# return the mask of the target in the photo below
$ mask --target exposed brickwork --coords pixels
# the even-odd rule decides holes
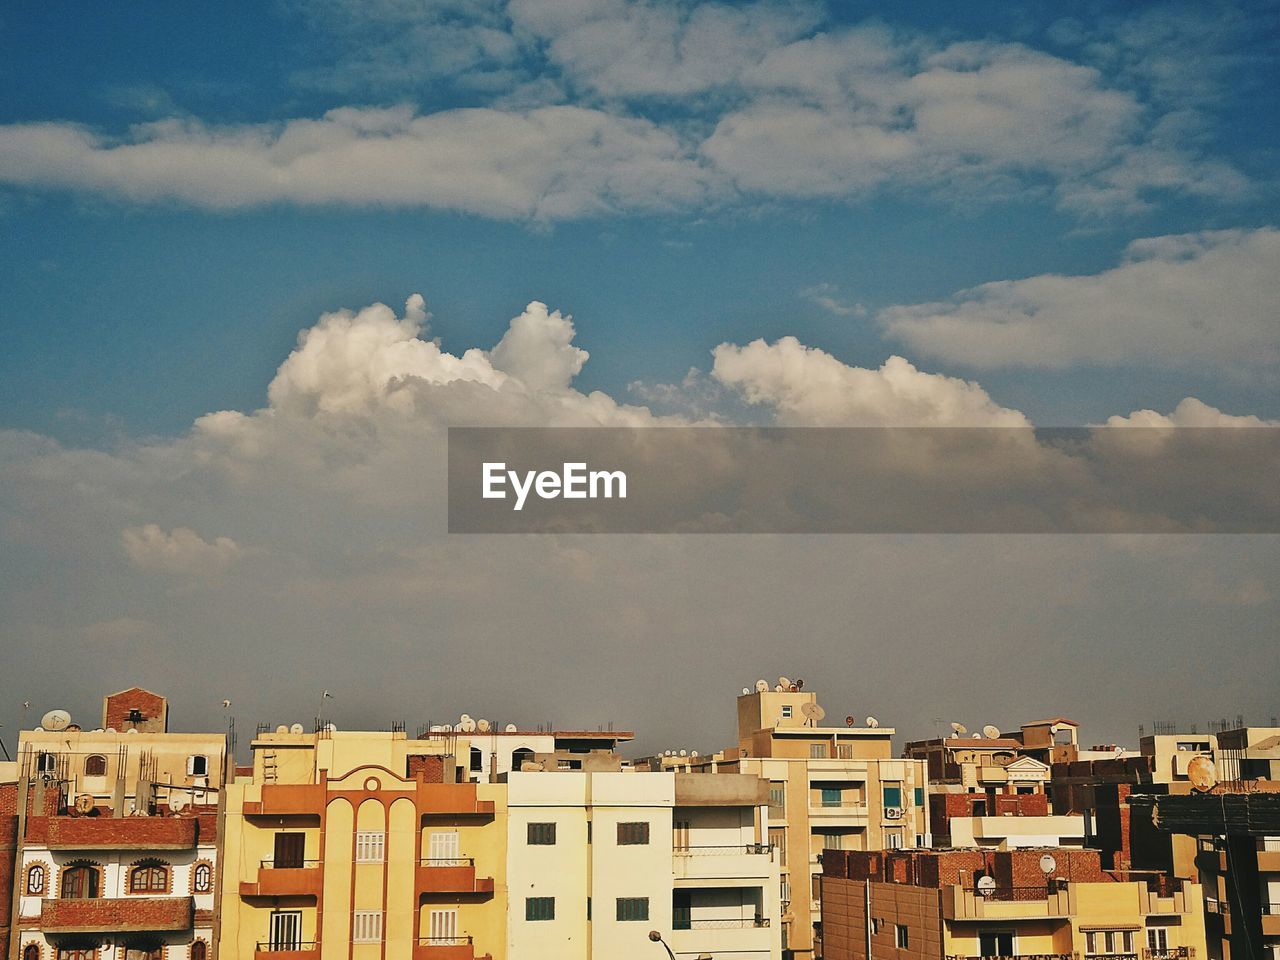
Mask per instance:
[[[407,777],[414,779],[419,778],[428,783],[444,783],[444,757],[436,755],[409,755],[407,759]]]
[[[149,849],[194,847],[202,832],[202,817],[129,817],[115,818],[108,816],[86,817],[59,816],[55,817],[33,817],[28,820],[27,839],[42,839],[50,847],[68,849],[113,849],[132,847]]]
[[[104,702],[103,727],[110,729],[115,729],[122,732],[131,728],[146,732],[167,732],[167,701],[165,697],[137,687],[108,696]],[[142,717],[140,721],[130,719],[134,710]]]
[[[0,789],[0,948],[7,949],[10,927],[10,907],[15,882],[17,833],[18,828],[17,805],[17,784],[1,784]]]
[[[76,900],[48,899],[41,904],[41,927],[45,930],[67,932],[152,931],[184,930],[193,927],[194,915],[192,900],[186,896],[165,898],[139,898]]]
[[[954,818],[966,818],[980,815],[991,816],[1047,816],[1049,811],[1049,800],[1045,794],[998,794],[991,796],[983,792],[939,793],[930,796],[930,816],[934,835],[938,842],[944,844],[948,842],[951,834],[949,821]]]
[[[823,862],[824,875],[859,880],[872,879],[887,883],[937,889],[954,884],[971,885],[976,874],[983,873],[991,875],[1001,887],[1035,887],[1044,885],[1045,877],[1039,865],[1044,849],[1005,851],[965,850],[913,851],[824,851]],[[1109,882],[1116,879],[1102,869],[1098,851],[1056,848],[1052,852],[1057,864],[1056,876],[1078,882]]]

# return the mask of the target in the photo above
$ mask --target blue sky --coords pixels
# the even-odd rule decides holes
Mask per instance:
[[[1115,417],[1185,426],[1280,421],[1279,3],[906,4],[607,0],[282,0],[194,7],[167,3],[19,5],[0,16],[0,541],[0,630],[26,658],[30,678],[0,677],[0,724],[21,722],[4,704],[54,694],[90,703],[99,683],[145,683],[200,701],[193,715],[218,723],[221,697],[298,720],[314,697],[289,676],[243,675],[244,658],[269,648],[315,665],[316,684],[362,706],[343,722],[385,723],[369,703],[419,696],[422,650],[444,677],[467,671],[471,699],[435,680],[433,710],[490,715],[571,703],[576,724],[614,718],[673,737],[684,727],[656,705],[655,687],[698,699],[731,654],[747,675],[721,678],[726,697],[761,675],[817,675],[865,700],[827,707],[909,723],[968,708],[995,677],[1009,681],[1005,717],[961,718],[1015,725],[1030,713],[1090,711],[1100,739],[1118,739],[1180,695],[1188,719],[1273,709],[1265,662],[1279,621],[1276,538],[851,539],[823,542],[460,542],[440,535],[441,428],[453,423],[624,424],[707,418],[786,424],[1087,424]],[[1046,705],[1043,680],[1106,661],[1107,677],[1071,681]],[[732,725],[726,701],[697,706],[699,723]],[[921,664],[910,694],[896,694],[900,661]],[[390,670],[360,673],[350,639]],[[1206,636],[1225,679],[1205,689]],[[545,685],[512,697],[511,669]],[[1187,666],[1152,686],[1150,662]],[[84,671],[67,686],[66,653]]]

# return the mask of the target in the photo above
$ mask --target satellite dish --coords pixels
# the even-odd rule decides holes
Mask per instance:
[[[491,731],[491,723],[486,719],[483,718],[476,721],[476,725],[478,730],[483,733]]]
[[[767,692],[769,688],[767,681],[760,679],[755,684],[755,690],[759,693]]]
[[[781,684],[777,684],[774,688],[775,692],[785,692],[785,688]]]
[[[467,721],[472,719],[469,714],[464,713],[460,715],[460,721]]]
[[[110,734],[116,734],[119,732],[113,727],[109,727],[105,729],[105,733]]]
[[[977,880],[977,890],[984,898],[989,897],[994,894],[996,887],[996,881],[991,875],[984,875]]]
[[[964,724],[957,722],[953,722],[949,725],[956,736],[961,736],[968,733],[968,729]]]
[[[983,739],[983,735],[980,732],[972,734],[972,738],[975,739]]]
[[[504,731],[508,733],[516,733],[518,729],[517,725],[513,723],[509,723],[505,725]]]
[[[465,733],[476,732],[477,725],[475,721],[469,717],[464,717],[457,726],[459,730]]]
[[[804,679],[797,679],[794,684],[796,691],[803,690],[804,684]]]
[[[690,757],[696,759],[699,755],[698,751],[694,750],[690,752]]]
[[[86,815],[92,812],[95,806],[95,802],[93,796],[86,794],[82,794],[76,797],[75,806],[76,812],[81,815]]]
[[[743,688],[742,689],[742,695],[748,695],[751,693],[751,689],[746,687],[745,687]]]
[[[294,734],[303,734],[305,729],[301,723],[293,723],[289,728],[289,733]]]
[[[175,813],[179,813],[187,807],[188,803],[187,798],[180,794],[170,794],[168,801],[168,806],[171,811]]]
[[[45,730],[57,732],[65,730],[71,723],[71,716],[67,711],[59,709],[53,709],[44,714],[41,720],[41,725]]]
[[[687,750],[685,749],[680,749],[679,754],[682,758],[687,756]]]
[[[337,731],[337,728],[335,724],[331,722],[324,724],[323,728],[322,728],[325,733],[331,734]]]
[[[789,690],[792,686],[792,681],[788,678],[784,676],[780,676],[778,679],[778,684],[785,690]]]
[[[1125,748],[1117,744],[1114,748],[1114,756],[1118,759],[1123,757],[1125,752]]]
[[[851,715],[845,717],[845,722],[846,726],[851,727],[855,726],[855,718]]]
[[[137,728],[130,728],[124,732],[129,735],[137,734]]]
[[[801,705],[801,713],[806,719],[816,723],[822,720],[825,716],[825,710],[815,702],[811,702]]]
[[[284,734],[288,732],[288,727],[282,724],[277,726],[275,732],[278,734]]]
[[[984,736],[990,739],[998,739],[1001,735],[999,728],[992,724],[987,724],[981,729]]]
[[[1209,757],[1201,755],[1191,759],[1187,768],[1187,777],[1193,787],[1198,791],[1207,791],[1213,788],[1217,783],[1216,770],[1213,762]]]
[[[1046,853],[1040,858],[1039,865],[1042,872],[1047,876],[1052,875],[1057,868],[1056,859],[1050,854]]]
[[[865,720],[866,726],[873,729],[877,728],[881,725],[878,719],[873,716],[868,716]]]

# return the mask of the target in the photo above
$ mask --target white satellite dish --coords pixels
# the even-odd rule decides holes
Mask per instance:
[[[822,720],[825,716],[825,710],[815,702],[810,702],[801,705],[801,712],[805,719],[811,721],[816,724]]]
[[[289,732],[292,734],[303,734],[305,729],[301,723],[293,723],[289,728]]]
[[[872,716],[865,717],[865,723],[868,728],[874,729],[879,727],[880,723],[876,717]]]
[[[983,739],[983,735],[980,732],[972,734],[972,738],[975,739]]]
[[[180,794],[170,794],[168,801],[168,806],[171,811],[175,813],[180,812],[186,808],[188,804],[188,799]]]
[[[72,720],[71,716],[67,711],[59,709],[53,709],[44,714],[41,720],[41,726],[46,730],[56,732],[63,731],[70,725]]]
[[[690,757],[696,759],[699,755],[698,751],[694,750],[690,752]]]
[[[1125,748],[1120,745],[1116,745],[1114,749],[1114,755],[1117,759],[1123,757],[1125,753]]]
[[[482,718],[476,721],[477,728],[480,732],[485,733],[490,731],[491,727],[490,721]]]
[[[746,687],[745,687],[743,688],[742,689],[742,695],[748,695],[751,693],[751,689]]]
[[[756,680],[756,693],[766,693],[769,689],[769,680]]]
[[[288,727],[282,724],[277,726],[275,732],[278,734],[284,734],[288,732]]]
[[[777,683],[785,690],[790,690],[792,683],[790,679],[784,676],[780,676]]]
[[[464,713],[460,715],[460,721],[467,721],[472,719],[469,714]]]
[[[104,732],[108,734],[116,734],[119,732],[113,727],[108,727]]]
[[[458,729],[462,732],[467,733],[475,732],[477,725],[475,721],[469,717],[464,717],[458,725]]]
[[[968,733],[968,729],[964,724],[957,722],[953,722],[949,725],[956,736],[961,736]]]
[[[451,724],[446,723],[439,725],[440,732],[448,733],[453,732],[453,728]]]
[[[334,723],[330,722],[325,724],[322,729],[326,733],[331,734],[337,731],[338,729]]]
[[[1001,735],[999,728],[992,724],[987,724],[982,729],[983,735],[989,739],[998,739]]]
[[[977,880],[977,890],[984,898],[989,897],[995,892],[996,886],[996,881],[991,875],[984,875]]]
[[[130,728],[124,732],[129,735],[137,734],[137,728]]]
[[[682,758],[687,756],[687,750],[685,749],[680,749],[679,754]]]
[[[516,724],[512,723],[509,723],[505,725],[504,731],[508,733],[514,733],[518,732],[518,728]]]
[[[1047,876],[1051,875],[1056,870],[1057,866],[1055,858],[1050,854],[1046,853],[1040,858],[1039,865],[1042,872]]]

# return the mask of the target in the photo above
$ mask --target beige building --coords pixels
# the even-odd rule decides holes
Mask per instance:
[[[688,768],[707,772],[751,774],[769,782],[768,841],[779,853],[781,868],[780,893],[784,957],[812,958],[821,956],[821,875],[824,850],[876,850],[929,845],[930,837],[925,762],[893,757],[893,728],[868,725],[849,716],[842,725],[826,725],[815,693],[779,683],[771,690],[761,681],[737,698],[738,746],[710,757],[691,761]]]

